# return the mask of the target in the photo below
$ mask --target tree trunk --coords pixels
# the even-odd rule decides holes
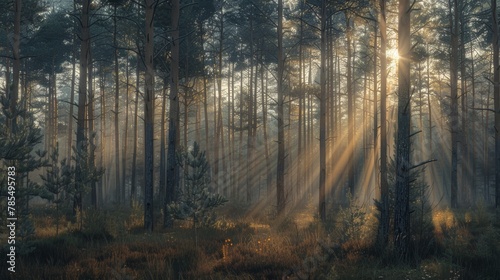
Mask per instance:
[[[466,63],[465,32],[464,7],[462,4],[460,10],[460,60],[461,92],[460,91],[461,99],[461,122],[462,120],[460,138],[459,142],[461,143],[461,185],[462,202],[466,206],[470,206],[472,202],[470,183],[471,179],[470,168],[470,163],[467,124],[468,115],[467,104],[467,80]]]
[[[326,44],[327,39],[326,36],[326,19],[327,15],[326,0],[322,0],[321,5],[320,23],[321,41],[321,62],[320,85],[321,89],[320,96],[320,127],[319,131],[320,137],[319,136],[320,152],[320,162],[319,185],[319,214],[322,222],[326,222],[326,203],[325,199],[326,173],[326,153],[327,155],[326,146],[326,104],[327,100],[326,95],[326,57],[327,53]]]
[[[71,161],[73,141],[73,125],[74,121],[73,118],[74,110],[75,94],[76,72],[76,57],[77,53],[75,41],[75,37],[73,43],[72,67],[71,79],[70,92],[70,97],[68,125],[68,130],[67,153],[67,161],[69,162]]]
[[[454,208],[458,207],[457,193],[458,185],[457,176],[458,166],[458,157],[457,153],[458,145],[458,132],[459,128],[458,117],[458,99],[457,95],[458,89],[458,35],[458,0],[449,0],[449,8],[451,43],[450,66],[450,91],[451,105],[450,120],[451,142],[451,207]],[[454,14],[452,14],[452,6],[451,1],[453,1],[453,6]]]
[[[80,50],[79,75],[79,96],[77,118],[77,122],[76,145],[78,154],[85,153],[86,149],[85,129],[87,97],[87,73],[90,51],[89,12],[92,0],[84,0],[82,4],[82,12],[80,20],[81,26],[81,36],[80,34],[81,42]],[[81,186],[77,186],[73,202],[73,214],[75,215],[82,210],[82,195],[83,191]],[[82,175],[82,164],[81,160],[76,160],[76,183],[79,184],[83,181]]]
[[[145,166],[144,181],[144,227],[148,232],[152,232],[154,223],[153,210],[154,158],[154,67],[153,63],[154,49],[154,23],[153,19],[155,8],[155,0],[145,0],[145,31],[146,35],[144,47],[145,59],[144,58],[145,68],[145,83],[144,106],[144,148],[144,162]]]
[[[303,22],[304,21],[300,20],[299,41],[299,68],[298,87],[299,97],[298,120],[297,143],[297,167],[298,165],[296,176],[296,194],[298,198],[301,196],[303,187],[303,170],[306,166],[303,166],[302,152],[303,140],[303,125],[304,121],[303,112],[304,93],[303,90],[303,49]],[[300,1],[301,13],[301,20],[303,16],[303,5]]]
[[[160,207],[163,207],[166,194],[166,135],[165,125],[166,121],[166,112],[167,88],[168,80],[164,78],[163,82],[162,103],[161,119],[160,140],[160,162],[159,171],[160,169],[159,176],[159,185]]]
[[[176,158],[176,154],[180,139],[179,130],[179,101],[178,97],[179,75],[179,51],[180,47],[179,32],[179,19],[180,13],[179,0],[172,0],[171,21],[171,35],[172,39],[171,54],[171,75],[169,105],[169,124],[168,141],[167,164],[167,176],[166,195],[164,207],[164,227],[168,228],[173,226],[173,222],[168,211],[167,205],[175,200],[175,194],[179,184],[179,167]]]
[[[136,202],[137,198],[136,176],[137,172],[137,162],[138,128],[138,107],[140,79],[140,74],[139,67],[140,59],[139,54],[137,54],[136,79],[136,83],[134,113],[134,135],[132,160],[131,171],[131,184],[130,201],[131,207]]]
[[[410,234],[410,214],[409,199],[410,177],[409,171],[411,167],[410,158],[410,145],[411,109],[410,90],[411,86],[410,81],[410,55],[411,50],[410,33],[410,0],[399,0],[399,7],[398,36],[398,50],[399,54],[398,67],[398,127],[396,143],[396,166],[395,205],[394,209],[395,213],[394,224],[394,244],[397,252],[401,258],[407,260],[409,256]]]
[[[113,37],[114,51],[114,66],[115,86],[114,119],[115,141],[115,145],[114,149],[115,155],[115,200],[119,203],[121,203],[121,195],[120,184],[121,180],[120,175],[120,160],[119,141],[120,137],[119,132],[119,120],[118,122],[119,114],[119,71],[118,56],[117,33],[117,19],[116,15],[117,5],[114,5],[114,15],[113,19],[114,27]]]
[[[495,207],[498,209],[500,206],[500,128],[500,91],[499,60],[499,46],[498,44],[499,36],[497,14],[497,5],[496,0],[491,0],[492,14],[492,23],[493,39],[492,43],[493,53],[493,73],[494,77],[493,81],[494,87],[494,109],[495,113],[494,117],[495,131]]]
[[[254,50],[253,41],[253,19],[251,16],[250,21],[250,35],[251,39],[250,46],[250,72],[249,87],[248,106],[247,110],[248,120],[247,146],[246,179],[246,197],[247,203],[250,203],[252,199],[252,193],[254,185],[253,172],[254,159],[253,134],[254,119],[253,116],[254,109],[253,108],[255,105],[253,101],[253,81],[254,61],[253,54]]]
[[[387,42],[386,9],[386,0],[379,0],[379,4],[380,10],[379,14],[380,38],[380,82],[381,86],[380,91],[380,190],[381,194],[380,199],[380,219],[378,229],[377,244],[378,242],[380,248],[385,248],[388,241],[390,221],[389,204],[389,190],[388,181],[387,158],[387,94],[387,59],[386,54]]]
[[[346,13],[346,26],[347,48],[347,84],[348,106],[347,110],[348,120],[348,144],[347,148],[348,156],[348,192],[352,195],[354,195],[355,173],[354,154],[354,117],[355,119],[354,110],[354,96],[352,74],[353,70],[352,63],[352,33],[351,20],[350,16]]]
[[[277,211],[278,215],[283,215],[285,208],[284,179],[285,171],[285,148],[283,110],[284,103],[283,84],[284,65],[283,48],[282,44],[283,38],[283,0],[278,0],[278,30],[277,28],[278,36],[278,55],[277,91],[278,93],[277,106],[278,138],[278,145],[277,168],[277,179],[276,183],[277,197]]]
[[[129,57],[127,53],[126,62],[126,103],[125,118],[124,131],[122,149],[122,163],[121,168],[122,166],[121,198],[121,202],[125,205],[126,191],[126,180],[127,182],[126,173],[128,145],[129,120],[130,95],[129,74]]]
[[[108,161],[106,156],[107,152],[106,129],[107,131],[106,122],[106,105],[105,86],[106,82],[105,81],[105,75],[102,62],[99,67],[99,79],[100,101],[101,99],[100,106],[101,107],[100,114],[100,120],[101,118],[100,127],[100,167],[105,169],[104,163]],[[98,196],[98,203],[103,201],[102,193],[104,189],[104,186],[107,186],[107,172],[101,178],[99,182],[99,191],[100,199]]]
[[[95,161],[95,151],[96,149],[94,140],[94,101],[93,78],[93,69],[92,54],[93,53],[89,52],[88,75],[88,118],[89,144],[89,166],[94,169]],[[91,181],[91,202],[94,209],[98,209],[97,192],[97,186],[95,181]]]
[[[21,33],[20,29],[21,29],[22,0],[14,0],[14,30],[12,47],[13,61],[13,71],[12,69],[13,78],[9,99],[9,103],[11,114],[12,114],[11,119],[10,127],[12,135],[15,135],[17,132],[17,108],[19,96],[20,75],[21,69],[20,47]]]

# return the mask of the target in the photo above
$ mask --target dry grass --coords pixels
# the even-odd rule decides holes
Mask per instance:
[[[460,211],[443,210],[434,212],[432,218],[433,231],[425,233],[435,237],[436,243],[422,245],[435,247],[432,254],[411,265],[401,264],[389,255],[381,255],[373,250],[370,236],[375,228],[373,212],[369,209],[351,209],[333,218],[330,226],[325,226],[300,212],[280,220],[266,221],[261,217],[255,219],[226,215],[212,228],[198,229],[198,246],[194,245],[195,235],[189,224],[179,223],[171,230],[156,229],[154,233],[148,234],[142,230],[140,207],[118,211],[98,213],[84,213],[84,229],[78,232],[76,225],[61,216],[59,234],[55,234],[55,222],[50,209],[41,209],[34,217],[36,235],[30,244],[36,249],[24,255],[19,255],[15,274],[8,274],[4,268],[0,273],[0,279],[224,279],[297,279],[493,279],[500,274],[498,263],[500,256],[500,232],[497,218],[487,209]],[[5,263],[5,252],[1,251],[0,262]],[[345,223],[346,217],[356,217],[349,223]],[[304,225],[309,218],[312,222]]]

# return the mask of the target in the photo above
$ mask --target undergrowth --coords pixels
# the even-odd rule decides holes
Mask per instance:
[[[332,210],[326,225],[316,220],[305,226],[299,225],[292,214],[281,220],[249,219],[238,213],[220,213],[220,218],[213,226],[200,228],[198,232],[198,246],[195,246],[195,235],[189,222],[177,222],[173,229],[165,230],[159,227],[151,235],[142,230],[141,205],[110,211],[83,211],[83,229],[62,218],[57,236],[50,209],[41,209],[32,216],[37,232],[29,245],[33,250],[17,255],[15,275],[2,268],[0,279],[217,279],[495,279],[500,273],[500,234],[498,218],[493,211],[480,207],[474,210],[436,210],[412,238],[416,247],[417,261],[407,264],[399,262],[393,257],[390,245],[384,253],[374,249],[372,236],[377,227],[374,210],[351,203],[348,207]],[[0,263],[6,263],[6,246],[0,251]],[[235,209],[229,204],[226,209]]]

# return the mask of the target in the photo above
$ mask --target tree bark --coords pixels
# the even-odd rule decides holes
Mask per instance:
[[[354,154],[354,117],[355,119],[354,110],[354,96],[352,74],[353,70],[352,63],[353,54],[352,53],[352,31],[351,20],[350,16],[346,13],[346,26],[347,48],[347,84],[348,106],[347,110],[348,120],[348,140],[347,152],[349,153],[348,158],[348,192],[352,195],[354,195],[355,173]]]
[[[284,68],[283,45],[283,0],[278,0],[278,26],[277,30],[278,34],[278,62],[277,85],[278,96],[277,103],[277,112],[278,134],[278,144],[277,167],[277,179],[276,183],[277,197],[277,211],[278,215],[283,215],[285,208],[284,179],[285,171],[285,149],[284,126],[284,107],[283,80]]]
[[[10,84],[11,89],[9,99],[9,103],[11,115],[11,120],[10,127],[12,135],[15,135],[17,131],[17,108],[19,97],[20,76],[21,68],[20,47],[21,33],[20,28],[21,30],[22,0],[14,0],[14,30],[12,47],[13,61],[13,68],[12,72],[13,80],[11,86]]]
[[[144,228],[149,232],[153,231],[154,218],[153,215],[153,195],[154,173],[154,87],[154,67],[153,63],[154,47],[154,24],[155,0],[145,0],[145,31],[146,35],[144,47],[145,59],[144,57],[145,69],[145,83],[144,106],[144,144],[145,148],[144,153],[145,175],[144,182]]]
[[[494,113],[495,135],[495,206],[497,209],[500,208],[500,91],[499,60],[499,46],[498,42],[499,38],[498,24],[497,13],[497,5],[496,0],[491,0],[493,41],[492,40],[493,56],[493,73],[494,77],[493,81],[494,91],[494,107],[495,115]]]
[[[88,118],[89,144],[89,166],[94,169],[95,161],[95,151],[96,149],[94,140],[94,101],[93,78],[93,69],[92,54],[93,53],[89,52],[88,75]],[[91,200],[92,206],[96,209],[99,207],[97,197],[97,191],[98,193],[96,182],[92,180],[91,185]]]
[[[164,207],[164,227],[168,228],[173,226],[173,221],[170,216],[167,205],[175,200],[175,194],[179,184],[179,167],[176,158],[176,154],[180,139],[179,130],[179,101],[178,97],[179,77],[179,50],[180,46],[179,33],[179,19],[180,13],[179,0],[172,0],[171,21],[171,35],[172,39],[171,54],[171,74],[169,103],[169,125],[168,140],[167,163],[167,176],[166,195]]]
[[[380,247],[381,248],[385,248],[388,241],[390,221],[389,204],[389,190],[388,181],[387,158],[387,94],[387,59],[386,55],[387,41],[386,10],[386,0],[379,0],[379,5],[380,9],[379,14],[380,40],[380,82],[381,86],[380,91],[380,190],[381,194],[380,201],[380,219],[378,229],[378,236],[377,241]]]
[[[138,53],[137,58],[136,75],[136,83],[134,111],[134,135],[132,159],[131,172],[131,184],[130,203],[131,207],[136,202],[137,198],[136,176],[137,172],[137,163],[138,129],[138,109],[140,78],[139,64],[140,62],[139,54]]]
[[[458,205],[457,195],[458,183],[457,179],[458,169],[458,156],[457,152],[458,146],[458,132],[459,128],[458,117],[458,99],[457,95],[458,89],[458,35],[458,0],[449,0],[450,33],[451,37],[450,71],[450,94],[451,104],[450,120],[451,142],[451,184],[450,188],[451,200],[451,207],[455,209]],[[452,15],[452,5],[454,12]],[[453,1],[453,6],[451,2],[451,1]]]
[[[409,200],[410,178],[409,172],[411,167],[410,158],[410,132],[411,124],[410,75],[411,42],[410,41],[410,0],[399,0],[399,7],[398,36],[398,50],[399,54],[398,67],[398,127],[396,143],[396,182],[395,189],[396,195],[395,199],[394,238],[394,245],[399,256],[403,259],[407,260],[409,256],[410,234],[410,213]]]
[[[326,105],[327,101],[326,86],[326,57],[327,53],[326,44],[327,40],[326,35],[326,21],[327,13],[326,0],[322,0],[321,4],[320,21],[321,43],[320,89],[321,87],[320,96],[320,126],[319,130],[320,160],[319,187],[319,214],[322,222],[326,222],[326,203],[325,199],[326,179],[326,153],[327,155],[326,146]]]
[[[87,98],[87,74],[90,52],[89,12],[92,0],[84,0],[82,4],[82,13],[80,18],[81,26],[81,36],[80,34],[81,42],[80,50],[79,75],[79,96],[77,118],[77,122],[76,145],[78,153],[79,154],[85,153],[87,148],[86,145],[85,130]],[[82,210],[82,195],[83,191],[78,187],[75,193],[73,204],[73,215]],[[79,160],[76,161],[76,181],[78,185],[83,180],[82,175],[82,162]]]
[[[117,4],[114,7],[114,15],[113,19],[114,27],[113,35],[114,53],[114,64],[115,88],[114,117],[115,145],[114,149],[115,155],[115,198],[118,203],[121,203],[121,194],[120,185],[121,181],[120,174],[120,153],[119,149],[120,147],[119,143],[120,138],[119,131],[119,120],[118,122],[119,114],[119,71],[118,56],[117,33],[117,18],[116,14],[117,8]]]

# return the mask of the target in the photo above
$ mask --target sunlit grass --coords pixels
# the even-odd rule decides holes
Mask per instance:
[[[486,280],[499,273],[496,263],[500,253],[500,234],[494,214],[486,208],[470,210],[433,209],[432,218],[434,242],[420,245],[434,247],[431,255],[409,265],[398,262],[390,253],[391,247],[387,248],[388,252],[378,252],[372,247],[377,225],[376,212],[372,207],[364,206],[352,198],[349,206],[330,211],[327,224],[319,223],[312,200],[305,207],[291,212],[283,219],[258,217],[254,218],[232,210],[236,206],[228,205],[219,211],[219,221],[211,228],[198,228],[198,247],[195,242],[195,234],[190,223],[176,222],[174,229],[164,230],[159,227],[150,234],[139,228],[138,210],[131,209],[120,212],[110,211],[95,217],[107,221],[106,229],[112,237],[98,239],[97,231],[91,232],[89,222],[81,233],[74,228],[55,234],[55,227],[50,210],[33,218],[40,231],[33,241],[34,252],[19,256],[19,270],[14,279],[279,279],[286,277],[293,279],[475,279],[482,274]]]

